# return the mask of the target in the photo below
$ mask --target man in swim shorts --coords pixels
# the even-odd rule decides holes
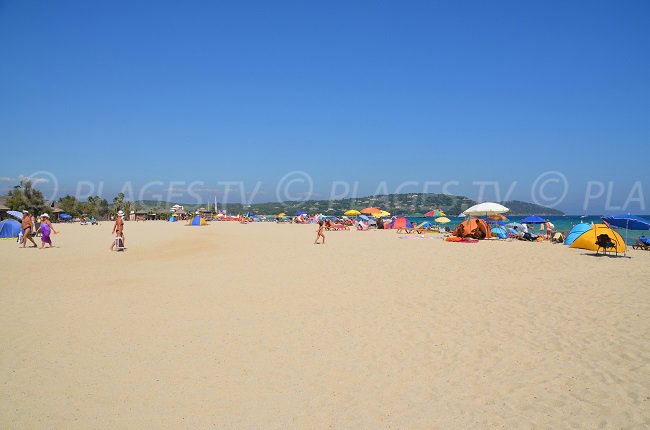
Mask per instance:
[[[21,223],[21,227],[23,231],[22,247],[23,249],[26,245],[27,240],[31,241],[33,245],[32,247],[36,248],[37,246],[36,242],[32,239],[32,233],[34,229],[33,219],[32,218],[27,210],[22,210],[23,218]]]

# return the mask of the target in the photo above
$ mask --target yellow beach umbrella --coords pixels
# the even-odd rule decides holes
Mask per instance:
[[[287,214],[283,212],[283,213],[278,214],[278,217],[285,217],[286,215]]]
[[[434,220],[437,223],[443,223],[441,224],[449,223],[451,220],[449,218],[445,217],[439,217]]]
[[[356,210],[349,210],[345,212],[344,215],[349,216],[356,216],[362,213]]]

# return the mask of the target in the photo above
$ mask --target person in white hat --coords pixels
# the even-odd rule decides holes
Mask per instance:
[[[31,241],[33,245],[32,247],[36,248],[38,246],[35,242],[32,237],[32,233],[34,230],[34,226],[32,217],[29,214],[28,210],[23,210],[22,212],[23,216],[21,224],[22,231],[23,235],[22,243],[22,248],[25,248],[27,240]]]
[[[119,210],[116,217],[112,233],[113,234],[121,239],[121,243],[122,247],[125,247],[125,240],[123,232],[124,224],[123,218],[124,214],[123,210]],[[113,251],[116,244],[116,240],[113,240],[110,250]]]
[[[49,248],[53,247],[50,235],[51,232],[54,232],[54,234],[58,234],[54,229],[47,213],[45,213],[40,216],[41,220],[40,226],[37,232],[40,231],[41,233],[41,239],[42,241],[41,248],[42,250],[47,242]]]

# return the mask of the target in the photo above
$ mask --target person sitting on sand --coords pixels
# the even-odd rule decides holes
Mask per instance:
[[[21,224],[22,231],[23,237],[22,242],[22,248],[25,248],[27,240],[31,241],[33,245],[32,247],[36,249],[37,245],[32,237],[32,233],[34,230],[34,224],[32,218],[27,210],[22,210],[23,218]]]
[[[39,229],[37,230],[41,232],[41,239],[42,243],[40,249],[43,249],[47,242],[49,248],[53,247],[53,245],[50,237],[50,233],[58,234],[54,229],[52,224],[49,218],[49,214],[45,213],[41,215],[41,223]]]
[[[124,224],[123,218],[124,212],[120,210],[117,214],[112,232],[115,236],[120,238],[122,247],[125,247],[125,240],[123,232]],[[109,250],[113,251],[117,242],[114,239]]]
[[[480,239],[481,240],[486,238],[487,236],[487,230],[483,222],[481,222],[477,221],[476,227],[472,233],[472,237],[476,239]]]
[[[319,239],[322,238],[322,244],[326,243],[325,242],[325,238],[323,230],[324,230],[324,223],[322,220],[318,222],[319,227],[317,231],[317,236],[315,241],[314,244],[319,244]]]

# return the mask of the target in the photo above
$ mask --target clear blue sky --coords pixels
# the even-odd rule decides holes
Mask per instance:
[[[194,189],[207,199],[226,188],[217,181],[244,180],[248,192],[261,180],[257,201],[275,200],[277,182],[291,170],[306,171],[313,179],[313,194],[327,198],[334,181],[359,182],[358,195],[380,192],[384,180],[390,193],[405,180],[419,183],[402,191],[422,191],[424,181],[457,181],[447,191],[478,198],[478,181],[499,181],[502,197],[516,180],[511,197],[531,201],[531,188],[538,175],[557,169],[568,179],[568,191],[558,208],[581,213],[588,181],[604,181],[605,192],[589,204],[591,213],[604,209],[610,180],[613,184],[610,206],[624,203],[630,191],[637,200],[626,209],[644,213],[632,188],[640,181],[643,203],[650,206],[650,143],[650,1],[577,1],[537,2],[505,1],[192,1],[60,1],[0,0],[0,143],[4,149],[0,188],[11,187],[19,176],[43,170],[55,174],[61,194],[74,193],[79,181],[104,182],[103,195],[109,199],[130,180],[136,192],[148,181],[161,181],[163,185],[149,187],[152,192],[185,187],[171,182],[204,181]],[[545,196],[559,195],[563,191],[549,182]],[[299,195],[301,185],[296,183],[289,195]],[[496,196],[488,192],[483,199],[494,200]],[[434,183],[428,191],[441,192]]]

